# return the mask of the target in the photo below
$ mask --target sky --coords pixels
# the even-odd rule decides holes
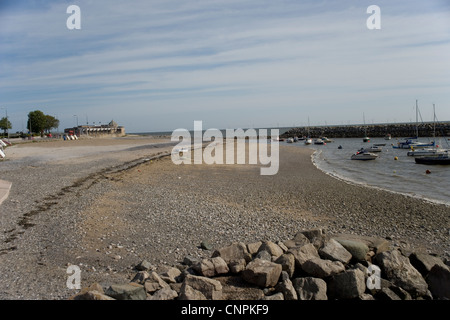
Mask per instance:
[[[113,120],[124,126],[127,132],[147,132],[172,131],[178,128],[193,129],[194,121],[203,121],[203,128],[266,128],[299,126],[386,123],[415,121],[415,107],[417,99],[423,121],[433,121],[433,103],[438,121],[450,121],[450,0],[410,0],[406,1],[378,0],[307,1],[291,0],[149,0],[121,1],[116,0],[48,1],[38,0],[28,1],[0,0],[0,117],[7,115],[13,126],[12,132],[25,130],[29,111],[40,110],[60,119],[60,130],[80,124],[106,124]],[[71,4],[80,7],[80,29],[68,29],[66,21],[72,17],[66,10]],[[368,29],[367,22],[374,12],[366,13],[371,4],[380,7],[380,29]]]

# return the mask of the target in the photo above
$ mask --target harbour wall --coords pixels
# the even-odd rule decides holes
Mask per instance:
[[[295,137],[293,136],[304,137],[308,136],[308,131],[311,138],[323,137],[324,136],[330,138],[355,138],[364,137],[367,131],[367,136],[372,137],[385,137],[388,133],[393,137],[413,137],[417,135],[416,128],[418,129],[418,137],[431,137],[435,135],[437,137],[450,137],[450,121],[448,122],[441,122],[435,124],[431,122],[418,124],[418,125],[410,123],[384,124],[360,125],[328,126],[302,127],[292,128],[281,135],[282,138]]]

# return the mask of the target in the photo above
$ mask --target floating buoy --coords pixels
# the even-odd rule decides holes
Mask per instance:
[[[396,156],[395,155],[394,160],[398,160],[398,157]]]
[[[426,174],[430,174],[432,172],[430,170],[426,170]]]

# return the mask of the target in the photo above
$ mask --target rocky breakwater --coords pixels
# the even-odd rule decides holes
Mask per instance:
[[[431,137],[435,135],[438,137],[446,137],[450,136],[450,122],[436,123],[421,123],[417,125],[413,123],[383,124],[361,125],[324,126],[310,127],[303,127],[293,128],[281,135],[282,138],[296,137],[303,137],[308,135],[313,138],[318,137],[325,136],[329,138],[359,138],[364,136],[366,131],[369,137],[385,137],[388,133],[393,137],[414,137],[417,133],[419,137]]]
[[[322,228],[298,232],[292,239],[281,242],[263,241],[252,243],[233,243],[225,247],[212,251],[210,258],[194,258],[187,255],[181,264],[167,269],[162,272],[156,272],[157,268],[144,259],[136,268],[136,274],[129,282],[109,286],[105,291],[99,283],[91,285],[70,298],[74,300],[88,299],[93,300],[127,299],[144,300],[345,300],[351,299],[366,300],[441,300],[450,299],[450,273],[449,262],[433,255],[408,251],[399,247],[385,239],[353,235],[329,235]]]

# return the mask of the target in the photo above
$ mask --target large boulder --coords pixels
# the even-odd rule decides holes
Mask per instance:
[[[187,275],[184,280],[180,290],[180,300],[187,299],[193,296],[199,297],[203,296],[207,299],[212,300],[222,300],[222,285],[219,281],[205,277],[191,275]],[[191,290],[195,290],[194,294]],[[193,295],[188,295],[187,293],[191,294]],[[194,298],[195,300],[198,298]]]
[[[334,275],[344,271],[345,267],[340,261],[336,261],[326,260],[319,258],[313,258],[308,260],[302,265],[302,269],[312,277],[321,278],[326,278]]]
[[[282,271],[286,271],[291,279],[295,271],[295,258],[293,254],[291,253],[285,253],[283,254],[275,260],[275,263],[281,264],[282,268]]]
[[[156,272],[152,271],[148,276],[144,284],[145,289],[148,293],[152,294],[159,290],[163,288],[167,288],[170,286],[165,281],[161,279],[161,278]]]
[[[369,248],[366,244],[360,241],[353,240],[337,239],[336,241],[346,249],[356,261],[365,261],[368,253],[370,249]]]
[[[248,263],[251,259],[251,255],[248,251],[247,246],[243,243],[234,243],[230,245],[217,250],[213,253],[212,257],[220,257],[225,260],[226,264],[227,263],[234,260],[245,259]]]
[[[127,284],[116,284],[112,285],[106,290],[105,294],[115,299],[120,300],[146,300],[147,296],[144,286],[136,283],[129,283]]]
[[[377,237],[365,236],[358,235],[352,234],[338,234],[331,236],[336,240],[342,244],[341,240],[348,241],[353,241],[365,244],[369,250],[373,251],[375,254],[390,250],[390,242],[385,239]],[[350,251],[347,247],[346,249]],[[358,256],[361,258],[363,256]]]
[[[255,259],[250,262],[242,272],[242,276],[244,280],[248,282],[256,285],[260,287],[271,287],[275,286],[278,282],[280,275],[282,271],[282,266],[276,263],[260,259]]]
[[[295,239],[299,239],[297,238],[304,239],[299,235],[302,235],[306,237],[309,241],[311,243],[315,246],[316,250],[323,246],[324,243],[329,239],[329,235],[327,235],[325,230],[320,228],[316,229],[314,229],[302,231],[296,234],[294,238]]]
[[[301,269],[302,269],[303,264],[308,260],[312,259],[313,258],[320,258],[317,250],[313,244],[309,243],[300,247],[293,247],[288,250],[288,254],[289,253],[293,254],[295,261],[296,266]]]
[[[327,293],[327,284],[323,279],[311,277],[301,277],[299,278],[295,278],[292,282],[298,296],[298,300],[328,300]]]
[[[194,267],[192,268],[202,276],[209,277],[213,277],[218,275],[225,274],[229,272],[229,268],[226,262],[219,256],[214,258],[204,259],[192,266]]]
[[[422,275],[424,278],[428,274],[435,265],[445,266],[445,263],[438,257],[427,254],[421,253],[412,253],[409,257],[409,259],[411,263]]]
[[[430,291],[435,299],[443,299],[450,300],[450,270],[447,266],[443,266],[437,263],[430,271],[427,276],[426,280],[429,286]]]
[[[340,243],[333,239],[329,239],[329,240],[325,242],[323,246],[318,250],[319,255],[324,259],[326,259],[334,261],[339,261],[343,263],[344,264],[348,264],[352,257],[352,254],[343,247]]]
[[[375,258],[376,262],[379,266],[385,278],[408,292],[414,297],[426,296],[428,293],[428,285],[418,270],[412,266],[408,258],[404,256],[397,250],[393,250],[391,251],[386,251],[376,255]]]
[[[258,252],[264,251],[264,250],[268,252],[270,255],[275,257],[276,258],[277,258],[283,254],[283,250],[280,247],[280,246],[275,243],[271,241],[264,241],[260,247],[259,246]]]
[[[351,299],[356,298],[363,294],[366,288],[365,277],[364,273],[358,269],[353,269],[338,274],[332,277],[328,284],[328,297],[336,299]]]
[[[289,276],[284,270],[281,277],[283,279],[276,285],[275,290],[275,291],[283,293],[284,299],[285,300],[297,300],[298,296],[296,291],[291,280],[290,281]]]

